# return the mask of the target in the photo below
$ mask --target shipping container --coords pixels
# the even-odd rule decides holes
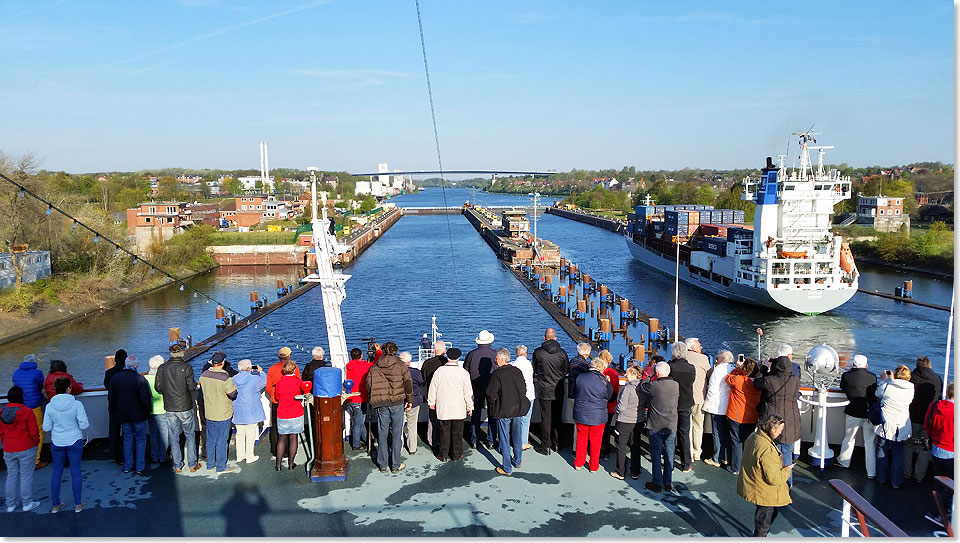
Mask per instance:
[[[738,226],[730,226],[727,231],[727,240],[732,241],[748,239],[753,239],[753,231],[748,229],[743,228]]]
[[[704,238],[702,244],[703,250],[712,254],[720,256],[726,256],[727,240],[723,238],[716,237],[714,238]]]
[[[652,221],[649,223],[653,233],[658,236],[663,234],[665,230],[665,221]]]
[[[712,224],[700,224],[697,230],[697,234],[701,236],[710,237],[719,235],[719,226]]]

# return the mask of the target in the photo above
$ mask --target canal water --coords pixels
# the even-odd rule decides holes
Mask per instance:
[[[495,347],[538,346],[544,329],[556,325],[461,215],[405,216],[343,272],[351,274],[342,311],[349,347],[366,348],[362,338],[376,336],[380,342],[393,340],[404,350],[414,351],[423,333],[429,333],[431,316],[435,314],[445,339],[467,352],[480,329],[488,329],[496,336]],[[756,328],[763,328],[762,356],[772,355],[780,343],[790,343],[800,355],[822,341],[843,353],[867,355],[872,369],[891,368],[903,362],[912,368],[917,355],[929,355],[937,369],[943,367],[948,313],[862,294],[828,314],[813,316],[790,315],[733,303],[680,283],[680,334],[698,337],[710,355],[722,347],[754,357],[757,351]],[[118,309],[74,322],[3,346],[0,350],[0,383],[10,383],[10,375],[25,354],[36,353],[45,372],[50,359],[64,358],[73,374],[89,386],[98,386],[102,381],[103,357],[122,347],[139,357],[143,371],[150,355],[166,353],[167,328],[179,326],[182,334],[199,339],[214,334],[214,305],[173,287],[144,296]],[[563,255],[591,276],[651,315],[672,327],[674,280],[631,259],[621,235],[545,213],[539,223],[540,235],[558,244]],[[250,290],[257,290],[274,300],[276,278],[289,282],[296,277],[296,267],[234,267],[219,269],[192,280],[191,284],[247,314]],[[260,322],[307,347],[326,344],[320,289],[312,290]],[[889,292],[905,279],[914,279],[914,298],[942,304],[949,304],[952,282],[861,265],[861,287]],[[264,365],[271,362],[284,344],[261,328],[245,330],[220,345],[233,363],[246,357]],[[457,206],[468,200],[486,206],[529,204],[529,197],[489,194],[453,188],[446,189],[446,205]],[[444,206],[443,190],[432,188],[390,200],[400,206]],[[559,339],[568,352],[574,352],[574,343],[561,331]],[[303,364],[309,360],[309,354],[295,351],[294,359]]]

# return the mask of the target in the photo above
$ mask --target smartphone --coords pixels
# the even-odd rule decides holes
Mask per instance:
[[[743,353],[739,353],[741,354],[738,354],[738,364],[742,365],[745,359],[745,357]]]

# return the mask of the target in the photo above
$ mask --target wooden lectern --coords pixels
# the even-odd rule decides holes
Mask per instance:
[[[342,481],[346,479],[349,468],[349,460],[344,458],[343,443],[342,403],[349,397],[360,394],[354,393],[341,395],[331,398],[313,397],[312,410],[316,423],[313,429],[314,458],[310,471],[310,482]]]

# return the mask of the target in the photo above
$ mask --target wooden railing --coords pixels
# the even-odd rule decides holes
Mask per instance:
[[[935,504],[947,537],[953,538],[954,536],[950,515],[939,495],[939,487],[943,487],[953,495],[954,489],[954,480],[945,476],[934,476],[935,482],[938,489],[932,491],[933,499]]]
[[[865,537],[871,537],[866,522],[871,523],[887,537],[909,537],[906,533],[897,526],[845,482],[839,479],[830,479],[829,484],[844,500],[842,518],[841,537],[849,537],[851,525],[850,519],[851,507],[856,513],[859,526],[859,534]]]

